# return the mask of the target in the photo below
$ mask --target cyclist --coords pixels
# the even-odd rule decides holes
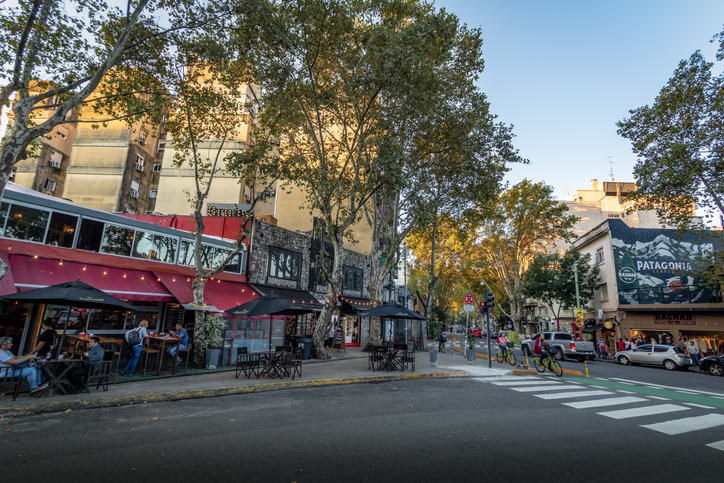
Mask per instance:
[[[540,357],[542,363],[546,358],[550,356],[550,351],[549,353],[550,346],[546,340],[543,333],[541,333],[535,343],[534,353]],[[550,370],[550,362],[548,362],[548,367]]]
[[[439,341],[438,351],[440,352],[445,352],[444,343],[445,345],[446,340],[447,340],[442,331],[438,337],[438,343]]]
[[[503,359],[504,361],[507,357],[507,352],[508,348],[507,344],[509,340],[505,334],[506,333],[501,333],[497,339],[496,340],[496,341],[499,346],[499,347],[503,353]]]

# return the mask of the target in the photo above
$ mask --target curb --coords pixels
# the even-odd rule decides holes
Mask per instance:
[[[226,387],[214,389],[205,389],[185,391],[179,391],[149,395],[133,395],[87,399],[62,400],[49,402],[41,402],[23,405],[0,407],[0,416],[13,416],[26,415],[73,410],[90,409],[105,407],[191,399],[264,392],[289,389],[338,385],[387,382],[400,380],[461,377],[469,376],[467,372],[461,371],[449,372],[366,376],[339,378],[318,379],[288,382],[277,382],[248,386]]]
[[[584,374],[580,371],[562,368],[563,373],[565,374],[577,376],[583,376]],[[537,374],[538,372],[534,370],[517,370],[519,371],[514,370],[512,374]],[[476,353],[476,356],[487,359],[487,355],[481,354]],[[459,352],[463,353],[465,352],[458,347],[454,348]]]

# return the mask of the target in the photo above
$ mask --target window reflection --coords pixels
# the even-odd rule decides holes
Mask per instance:
[[[179,253],[179,265],[185,265],[190,266],[194,265],[193,258],[193,243],[186,241],[182,240]]]
[[[169,263],[174,263],[178,246],[178,239],[140,231],[137,231],[136,233],[132,256],[136,258],[141,258]]]
[[[102,253],[105,253],[117,255],[130,256],[134,237],[134,230],[112,225],[107,225],[105,231],[101,247]]]
[[[45,232],[49,216],[49,212],[12,204],[10,208],[4,232],[5,237],[13,238],[27,241],[42,242]]]
[[[74,238],[77,226],[78,220],[77,216],[54,212],[51,216],[50,222],[47,233],[45,243],[50,245],[68,248],[72,248]]]

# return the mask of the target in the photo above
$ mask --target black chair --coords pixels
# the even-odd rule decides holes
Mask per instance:
[[[372,350],[370,354],[371,367],[374,372],[379,370],[386,369],[387,367],[388,348],[385,346],[373,346]]]
[[[86,378],[86,392],[88,392],[88,388],[92,383],[96,382],[96,391],[99,387],[103,387],[104,392],[108,390],[110,379],[111,370],[113,363],[113,353],[106,353],[106,360],[99,362],[90,364],[89,372]]]
[[[237,380],[242,372],[246,375],[248,380],[253,373],[257,378],[259,377],[260,363],[261,359],[258,354],[248,354],[244,353],[237,356],[236,365],[236,378]],[[247,348],[239,348],[243,350]]]
[[[291,364],[291,373],[293,381],[296,375],[302,378],[302,360],[303,354],[297,353],[292,355]]]
[[[0,368],[0,383],[14,383],[13,392],[13,401],[15,401],[18,396],[20,389],[20,385],[22,380],[21,373],[21,369],[17,369],[10,367],[6,368]]]
[[[276,353],[285,352],[291,353],[292,351],[292,346],[275,346],[275,351]]]
[[[394,350],[400,350],[404,351],[408,350],[408,345],[406,344],[394,344]]]
[[[415,371],[415,351],[404,350],[401,354],[400,358],[402,365],[402,370],[404,370],[408,367],[411,367],[411,372]]]

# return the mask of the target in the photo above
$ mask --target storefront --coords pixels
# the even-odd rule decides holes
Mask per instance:
[[[650,343],[678,345],[679,338],[700,340],[702,349],[706,347],[706,352],[714,354],[721,353],[724,348],[724,309],[710,307],[668,308],[625,308],[626,317],[621,320],[621,337],[628,337],[630,341],[636,338],[643,338]]]

